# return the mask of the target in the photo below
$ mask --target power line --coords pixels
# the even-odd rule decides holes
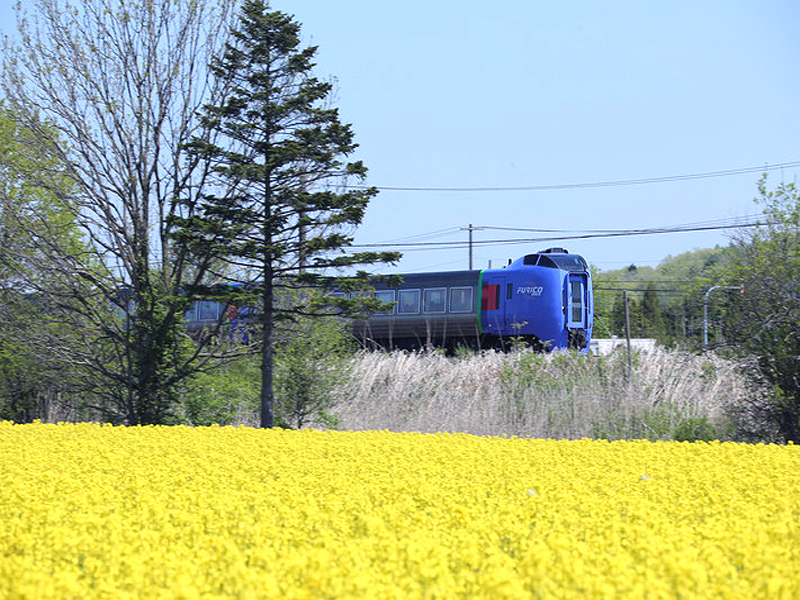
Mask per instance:
[[[486,230],[528,232],[545,233],[556,233],[609,234],[633,231],[648,231],[654,228],[637,230],[623,229],[572,230],[560,229],[526,228],[497,226],[490,226],[484,225],[479,229]],[[754,223],[753,219],[762,219],[766,216],[762,214],[751,214],[739,217],[723,218],[689,223],[676,226],[674,228],[688,228],[714,226],[725,227],[730,226],[735,227]]]
[[[449,236],[459,232],[462,228],[456,227],[448,228],[409,236],[388,240],[384,243],[399,243],[417,241],[438,237]]]
[[[636,179],[541,185],[519,186],[446,187],[381,186],[354,185],[344,186],[350,189],[377,189],[383,191],[416,192],[504,192],[527,191],[544,191],[574,189],[584,189],[627,186],[724,177],[753,173],[761,173],[780,169],[800,167],[800,161],[793,161],[770,165],[756,166],[725,170],[686,174],[651,177]]]
[[[674,233],[692,232],[757,227],[765,223],[751,222],[723,225],[695,226],[679,226],[629,230],[615,230],[572,235],[567,235],[548,237],[481,240],[474,241],[473,245],[490,246],[510,245],[598,238],[625,237]],[[376,248],[385,247],[411,249],[417,248],[436,249],[460,249],[469,247],[469,242],[462,241],[438,242],[381,243],[367,244],[353,244],[348,247],[355,248]]]
[[[593,285],[593,291],[617,291],[640,292],[667,293],[665,294],[686,294],[686,290],[672,289],[659,289],[637,288],[597,287]]]

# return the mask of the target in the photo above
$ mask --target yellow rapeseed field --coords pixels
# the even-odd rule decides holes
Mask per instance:
[[[0,424],[0,597],[5,598],[640,598],[685,598],[800,599],[800,446],[694,443],[619,442],[484,438],[465,435],[265,430],[223,427],[116,427],[88,424]]]

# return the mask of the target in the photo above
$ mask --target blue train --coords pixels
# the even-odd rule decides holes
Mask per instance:
[[[593,299],[590,273],[585,259],[562,248],[551,248],[524,256],[501,269],[405,274],[399,286],[376,286],[374,296],[392,307],[388,310],[353,322],[353,334],[367,347],[416,349],[430,346],[452,348],[462,345],[479,348],[505,348],[512,339],[521,340],[538,349],[574,349],[588,353],[593,323]],[[211,300],[196,301],[185,316],[188,329],[200,329],[226,323],[229,328],[245,332],[247,309],[238,310]]]
[[[593,301],[591,277],[587,263],[581,256],[568,253],[564,248],[551,248],[519,258],[502,269],[410,274],[403,275],[401,285],[394,287],[376,287],[375,298],[393,306],[388,311],[354,323],[354,334],[366,345],[409,349],[431,346],[451,348],[461,345],[480,348],[505,347],[511,338],[521,339],[538,349],[574,349],[587,353],[593,325]]]

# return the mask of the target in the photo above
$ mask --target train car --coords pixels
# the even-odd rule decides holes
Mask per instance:
[[[478,348],[505,348],[514,340],[522,340],[535,348],[547,350],[568,348],[588,352],[593,322],[593,299],[590,273],[585,259],[560,248],[550,248],[520,258],[501,269],[405,274],[398,286],[376,286],[374,297],[391,306],[387,311],[353,322],[353,334],[367,347],[415,349],[431,346],[453,348],[461,345]],[[228,307],[213,300],[202,300],[194,302],[184,318],[188,330],[203,330],[225,323],[227,334],[247,337],[247,308]]]
[[[194,335],[201,332],[218,329],[220,334],[230,341],[247,342],[250,338],[249,316],[252,312],[248,306],[243,307],[225,304],[214,300],[205,299],[192,302],[184,316],[184,325],[189,332]]]
[[[481,348],[496,347],[505,348],[511,340],[523,340],[534,347],[547,350],[572,348],[586,353],[590,343],[593,321],[593,299],[590,273],[585,259],[562,248],[550,248],[520,258],[501,269],[411,274],[403,275],[401,284],[395,287],[376,287],[375,297],[384,302],[393,304],[390,309],[354,323],[354,333],[365,345],[409,349],[431,346],[452,348],[461,345]]]

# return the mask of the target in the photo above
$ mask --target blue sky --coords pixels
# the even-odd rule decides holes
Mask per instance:
[[[353,125],[361,157],[370,169],[368,183],[384,187],[439,188],[502,188],[635,180],[800,162],[800,36],[800,4],[796,0],[635,2],[450,1],[274,0],[272,7],[296,15],[307,42],[319,45],[317,75],[338,78],[338,104],[343,120]],[[448,192],[436,191],[385,191],[372,201],[355,243],[414,241],[467,241],[466,225],[562,230],[637,229],[724,222],[754,214],[757,172],[728,176],[636,185],[517,191]],[[484,269],[550,245],[564,245],[605,271],[632,264],[653,266],[667,256],[727,242],[726,232],[712,231],[498,246],[475,245],[474,266]],[[397,271],[466,269],[468,250],[424,248],[407,251]],[[534,238],[544,234],[486,230],[474,232],[475,241],[517,237]],[[800,167],[771,170],[772,182],[795,181]],[[9,32],[14,18],[10,2],[0,12],[3,32]]]

